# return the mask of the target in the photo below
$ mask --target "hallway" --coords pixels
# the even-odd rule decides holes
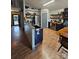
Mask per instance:
[[[12,59],[20,59],[20,55],[21,57],[25,54],[26,56],[26,52],[31,51],[30,48],[31,47],[29,43],[28,39],[24,31],[18,26],[12,26],[11,31],[11,49],[12,49],[11,53],[12,57],[11,55]],[[23,52],[24,52],[24,53],[23,54]]]

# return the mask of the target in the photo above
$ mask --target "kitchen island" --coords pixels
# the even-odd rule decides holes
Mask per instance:
[[[36,25],[33,26],[29,23],[27,23],[23,26],[25,27],[25,31],[28,37],[32,50],[36,50],[34,49],[42,42],[43,38],[43,29]]]

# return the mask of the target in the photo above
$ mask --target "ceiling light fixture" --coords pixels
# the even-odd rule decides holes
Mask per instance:
[[[43,5],[43,6],[47,6],[47,5],[52,3],[56,0],[52,0],[44,4]]]

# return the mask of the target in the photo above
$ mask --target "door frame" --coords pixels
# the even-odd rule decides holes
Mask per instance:
[[[12,11],[11,12],[11,26],[20,26],[20,19],[21,15],[20,17],[20,12]],[[19,16],[18,23],[19,21],[19,25],[14,25],[13,15],[18,15]]]

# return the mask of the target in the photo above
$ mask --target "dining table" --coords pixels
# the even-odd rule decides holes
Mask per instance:
[[[62,46],[66,48],[67,50],[68,48],[68,27],[65,27],[63,28],[58,31],[59,37],[59,41],[61,45],[58,50],[59,51]]]
[[[63,36],[67,38],[68,38],[68,27],[65,27],[63,28],[58,31],[59,35]]]

